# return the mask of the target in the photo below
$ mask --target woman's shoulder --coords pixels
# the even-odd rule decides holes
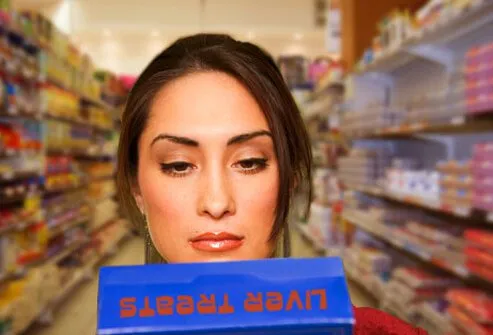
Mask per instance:
[[[421,329],[412,326],[395,317],[376,309],[364,307],[354,307],[354,312],[356,323],[354,334],[357,335],[427,335],[427,332]]]

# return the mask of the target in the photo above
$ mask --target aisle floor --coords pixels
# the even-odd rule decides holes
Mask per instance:
[[[81,286],[71,295],[67,299],[58,309],[54,317],[54,321],[52,325],[47,327],[37,326],[28,331],[25,335],[94,335],[96,327],[97,282],[96,278]],[[106,265],[118,265],[143,264],[143,244],[141,238],[133,238],[123,244],[118,253]],[[316,256],[311,245],[297,234],[293,234],[293,239],[292,244],[294,257],[312,257]],[[354,305],[359,306],[372,306],[372,302],[360,288],[350,283],[350,294]]]

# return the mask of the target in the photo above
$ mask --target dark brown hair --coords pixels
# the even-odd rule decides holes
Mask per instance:
[[[187,74],[206,71],[215,71],[227,74],[235,78],[246,87],[255,99],[264,113],[273,136],[273,140],[278,161],[280,183],[275,221],[271,237],[281,245],[284,257],[289,256],[290,250],[287,222],[290,206],[296,187],[308,181],[308,196],[311,201],[311,145],[300,112],[274,60],[265,52],[254,44],[237,41],[227,35],[199,34],[179,39],[151,61],[136,82],[129,95],[122,117],[122,124],[118,154],[118,163],[117,180],[121,200],[130,220],[137,225],[146,238],[146,263],[157,263],[164,262],[152,244],[146,225],[133,197],[133,189],[136,184],[138,161],[138,141],[146,126],[150,108],[157,93],[168,83]],[[308,215],[309,204],[305,210]]]

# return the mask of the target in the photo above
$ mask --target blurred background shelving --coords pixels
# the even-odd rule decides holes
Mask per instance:
[[[308,110],[309,119],[324,125],[326,132],[322,135],[311,129],[312,138],[331,144],[335,133],[339,137],[341,149],[338,156],[325,152],[326,159],[335,158],[334,179],[321,180],[318,167],[313,181],[316,188],[338,184],[339,193],[334,187],[321,193],[337,201],[320,205],[322,197],[317,193],[312,206],[313,213],[308,221],[300,223],[308,239],[312,241],[319,253],[342,255],[350,282],[357,284],[374,299],[378,307],[434,334],[487,334],[490,330],[493,283],[493,110],[493,36],[493,3],[489,1],[408,1],[408,4],[388,4],[387,13],[374,22],[374,36],[342,78],[335,78],[326,88],[344,83],[344,99],[341,105],[331,105],[333,91],[305,99],[301,105]],[[331,119],[317,116],[338,115]]]
[[[53,310],[80,284],[92,276],[98,264],[114,252],[115,248],[130,235],[129,224],[122,218],[116,198],[114,177],[116,162],[115,155],[118,136],[115,124],[118,120],[118,111],[126,93],[125,89],[115,84],[117,76],[97,69],[89,58],[74,47],[69,38],[58,30],[50,21],[35,13],[3,10],[0,20],[0,212],[0,334],[19,334],[39,322],[51,322]]]
[[[127,0],[0,0],[0,334],[89,334],[93,329],[95,305],[83,306],[96,298],[94,274],[102,263],[116,259],[116,264],[141,262],[142,242],[121,212],[114,180],[121,111],[137,74],[158,52],[182,35],[205,31],[220,31],[260,45],[273,55],[302,113],[313,147],[313,197],[309,217],[302,212],[306,184],[300,187],[291,216],[295,257],[342,256],[354,305],[378,307],[436,335],[490,334],[493,318],[493,2],[489,0],[320,0],[208,1],[141,0],[139,7]],[[75,310],[85,329],[78,332],[69,314]]]

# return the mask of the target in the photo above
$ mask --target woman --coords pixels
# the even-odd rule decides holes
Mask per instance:
[[[223,35],[200,34],[178,40],[153,60],[137,81],[129,97],[123,117],[119,151],[118,181],[122,199],[132,219],[141,226],[146,239],[146,263],[227,261],[289,256],[290,252],[287,219],[292,198],[297,186],[311,178],[311,154],[309,140],[299,111],[274,61],[264,52],[253,44],[240,42]],[[380,311],[355,307],[356,323],[356,334],[425,334]]]

